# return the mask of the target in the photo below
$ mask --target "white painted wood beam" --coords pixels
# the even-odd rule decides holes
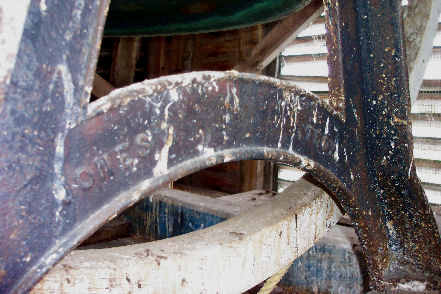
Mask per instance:
[[[324,191],[305,180],[301,179],[266,204],[250,210],[238,216],[206,229],[172,238],[154,242],[97,250],[75,250],[56,265],[33,290],[32,293],[191,293],[241,293],[268,278],[307,250],[336,223],[341,216],[341,212],[335,203]]]

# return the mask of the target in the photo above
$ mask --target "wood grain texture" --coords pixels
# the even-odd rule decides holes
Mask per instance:
[[[260,72],[273,60],[297,37],[300,32],[311,24],[314,20],[318,18],[323,11],[323,2],[319,0],[313,0],[310,4],[298,12],[287,17],[279,23],[267,34],[263,38],[251,51],[248,58],[241,60],[239,64],[235,66],[234,70],[257,73]]]
[[[263,281],[311,247],[342,215],[337,206],[324,191],[304,180],[300,180],[266,205],[252,209],[241,215],[209,228],[177,237],[149,243],[99,250],[76,250],[65,258],[33,289],[32,293],[159,293],[240,293]]]
[[[118,88],[132,84],[134,80],[137,59],[140,46],[140,37],[122,37],[115,40],[110,77],[110,83]]]
[[[115,89],[115,87],[99,75],[95,74],[93,82],[92,90],[92,94],[96,96],[98,98],[105,96]]]

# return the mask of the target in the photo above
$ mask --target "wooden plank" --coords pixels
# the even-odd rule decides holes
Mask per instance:
[[[264,159],[263,175],[264,179],[263,185],[263,189],[267,191],[277,191],[278,172],[279,168],[277,163],[273,161],[265,160]]]
[[[214,190],[230,194],[233,194],[241,192],[240,179],[240,174],[238,169],[232,168],[226,168],[225,171],[208,168],[198,172],[190,175],[185,178],[189,179],[185,182],[186,179],[177,181],[179,182],[201,188]]]
[[[229,195],[230,194],[224,192],[207,189],[202,188],[174,182],[173,185],[173,189],[175,189],[200,195],[213,198],[217,198],[223,196]]]
[[[165,51],[166,45],[166,37],[159,36],[161,37],[157,37],[149,38],[147,43],[145,55],[146,55],[146,66],[147,78],[150,79],[156,78],[168,74],[165,63],[166,61]]]
[[[99,75],[97,74],[95,74],[93,82],[92,93],[94,95],[98,98],[105,96],[115,89],[116,88]]]
[[[223,196],[218,198],[208,197],[193,193],[186,192],[173,189],[160,189],[148,198],[140,201],[123,213],[123,218],[130,223],[130,231],[132,234],[145,239],[156,240],[177,236],[217,224],[227,219],[238,215],[249,209],[263,204],[273,199],[274,193],[259,190],[251,191],[244,193]]]
[[[284,19],[269,32],[256,47],[251,50],[249,57],[239,63],[234,69],[239,71],[260,72],[273,60],[293,41],[302,30],[309,26],[312,22],[318,18],[323,11],[323,2],[320,0],[312,0],[310,4],[300,11],[289,16]]]
[[[131,292],[156,293],[242,293],[271,276],[311,247],[341,216],[338,207],[326,193],[305,180],[300,180],[284,193],[278,195],[267,205],[260,206],[236,217],[206,229],[177,237],[155,242],[103,249],[98,254],[96,250],[77,250],[68,255],[37,284],[31,293],[108,293],[114,291],[125,293]]]
[[[187,36],[181,36],[182,39],[180,51],[181,52],[180,56],[182,61],[183,68],[182,72],[190,72],[193,70],[192,63],[193,65],[194,44],[194,35],[189,35]]]
[[[314,22],[300,33],[298,36],[300,37],[307,36],[318,37],[322,36],[326,34],[326,30],[325,25],[324,23],[318,23]]]
[[[107,223],[83,242],[82,242],[80,246],[86,246],[94,244],[108,241],[121,238],[129,237],[130,235],[129,222],[125,221],[120,218],[116,218]]]
[[[297,46],[302,45],[308,45],[313,44],[317,42],[322,43],[326,43],[326,35],[324,35],[319,37],[315,36],[309,36],[299,37],[293,40],[289,45],[289,47]]]
[[[132,84],[134,79],[137,59],[140,46],[140,37],[119,37],[121,38],[115,39],[110,76],[110,83],[118,88]]]
[[[260,25],[256,27],[244,28],[239,30],[239,34],[240,38],[239,43],[239,57],[241,61],[244,60],[249,57],[250,51],[262,41],[263,35],[263,27],[264,26]]]
[[[113,247],[117,247],[130,245],[144,243],[154,241],[154,240],[142,238],[139,237],[134,235],[129,236],[110,240],[98,243],[88,245],[77,248],[76,250],[87,250],[92,249],[96,251],[97,252],[99,252],[99,250],[108,248]]]
[[[434,91],[441,92],[441,80],[429,80],[425,79],[427,80],[423,80],[421,86],[421,91]]]
[[[319,76],[298,76],[284,75],[283,78],[284,80],[288,80],[296,82],[309,82],[322,83],[326,83],[327,85],[328,79],[327,77]]]
[[[283,59],[286,63],[308,62],[317,61],[326,61],[327,59],[327,54],[323,54],[319,53],[321,54],[308,54],[298,55],[284,56]]]
[[[241,185],[240,166],[239,162],[235,161],[235,162],[224,163],[220,164],[214,166],[189,175],[185,177],[178,180],[177,182],[181,184],[192,186],[198,188],[213,190],[229,194],[241,193]]]
[[[235,213],[234,211],[235,216],[239,215],[252,208],[257,207],[264,204],[273,199],[277,193],[263,190],[255,190],[231,195],[223,196],[217,199],[225,203],[228,203],[228,205],[232,205],[237,208]]]
[[[216,198],[204,196],[189,192],[173,189],[163,188],[154,193],[150,198],[145,200],[150,202],[157,201],[166,202],[167,204],[191,209],[199,212],[203,212],[221,217],[225,219],[231,218],[239,215],[247,210],[261,205],[274,198],[274,193],[261,190],[256,190],[230,195],[224,195]]]
[[[194,40],[193,70],[199,71],[200,70],[230,70],[240,61],[241,39],[241,34],[242,30],[249,32],[250,39],[255,36],[254,32],[257,28],[253,27],[251,28],[202,34],[195,35]]]
[[[153,63],[160,67],[156,71],[158,72],[157,76],[176,74],[185,72],[189,72],[193,70],[194,39],[194,35],[181,36],[165,37],[159,38],[156,44],[159,47],[150,47],[149,50],[161,50],[156,54],[160,55],[158,61],[153,61]]]
[[[264,189],[264,161],[260,160],[247,160],[245,161],[240,161],[239,165],[240,167],[240,185],[241,183],[240,190],[242,192],[249,191],[257,189]]]

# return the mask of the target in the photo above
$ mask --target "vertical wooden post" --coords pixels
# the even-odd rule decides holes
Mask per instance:
[[[150,79],[158,77],[161,75],[161,68],[165,69],[164,61],[165,59],[165,37],[152,37],[154,38],[149,38],[147,48],[145,53],[146,57],[146,66],[147,78]]]
[[[243,192],[258,189],[264,189],[264,160],[247,160],[245,161],[240,161],[240,173],[241,191]]]
[[[110,77],[110,83],[118,88],[129,85],[133,83],[135,74],[136,66],[141,40],[139,37],[121,37],[115,40]]]

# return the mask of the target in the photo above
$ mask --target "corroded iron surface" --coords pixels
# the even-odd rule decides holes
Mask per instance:
[[[372,287],[377,290],[408,289],[411,284],[424,291],[440,287],[441,265],[441,244],[432,213],[416,175],[413,159],[407,78],[402,39],[400,8],[397,1],[326,1],[330,26],[335,29],[331,40],[334,56],[330,66],[341,65],[332,77],[342,80],[331,85],[345,102],[345,115],[339,114],[311,94],[278,80],[233,72],[221,73],[209,72],[185,74],[148,81],[118,90],[86,107],[107,2],[77,1],[31,1],[10,82],[2,84],[2,92],[0,154],[1,171],[0,176],[0,292],[26,292],[66,253],[110,218],[158,187],[192,172],[223,162],[245,159],[269,159],[296,166],[310,173],[328,189],[351,216],[368,261]]]
[[[400,1],[348,1],[330,0],[325,2],[328,21],[334,32],[330,40],[335,56],[331,60],[331,67],[337,67],[343,79],[332,85],[345,97],[345,132],[350,139],[345,144],[352,182],[348,188],[353,191],[350,201],[346,201],[346,209],[355,223],[355,227],[367,258],[372,287],[381,290],[410,290],[409,285],[413,283],[420,289],[439,289],[441,272],[441,242],[434,218],[417,175],[413,157],[408,81],[403,39]]]

